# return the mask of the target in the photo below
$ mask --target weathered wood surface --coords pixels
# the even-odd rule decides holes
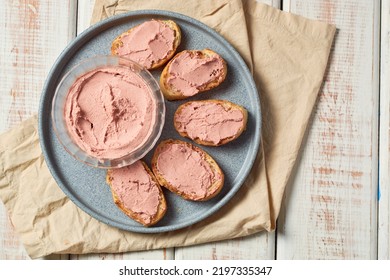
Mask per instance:
[[[293,0],[285,2],[284,8],[290,12],[335,24],[337,31],[327,73],[314,114],[313,119],[294,178],[286,193],[282,212],[278,224],[277,259],[377,259],[377,197],[378,175],[378,125],[379,85],[379,49],[380,1],[316,1]]]
[[[38,104],[42,87],[48,72],[57,56],[75,35],[76,11],[76,0],[56,1],[22,0],[18,1],[0,0],[0,8],[0,82],[0,133],[18,124],[38,111]],[[3,204],[0,201],[0,259],[24,259],[28,257],[19,239],[15,233],[9,221]]]
[[[67,259],[284,259],[390,259],[389,210],[390,193],[389,188],[390,64],[390,0],[378,1],[327,0],[323,1],[295,0],[287,1],[263,0],[263,2],[290,12],[336,24],[338,29],[325,81],[319,96],[318,103],[294,174],[286,193],[276,233],[261,233],[249,237],[189,247],[119,254],[64,255],[47,257]],[[4,131],[37,112],[42,85],[53,62],[70,40],[89,26],[94,0],[74,0],[58,1],[24,0],[16,1],[0,0],[0,36],[0,132]],[[3,205],[0,203],[0,259],[24,259],[28,257],[20,241],[13,230]],[[377,195],[378,182],[381,189],[381,197],[378,204]],[[381,64],[378,56],[381,45]]]
[[[380,189],[379,198],[378,237],[378,258],[388,260],[390,259],[390,179],[390,159],[389,155],[390,145],[390,0],[382,1],[381,12],[381,59],[380,63],[381,67],[380,80],[380,111],[379,162],[379,174],[380,178],[379,185]]]

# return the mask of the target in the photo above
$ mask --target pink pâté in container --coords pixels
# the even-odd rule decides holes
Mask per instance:
[[[77,159],[91,166],[105,168],[113,168],[129,165],[141,158],[153,148],[161,133],[165,117],[165,107],[164,100],[157,83],[151,74],[141,66],[130,60],[122,57],[108,56],[99,56],[82,61],[66,73],[58,85],[52,104],[52,115],[54,130],[60,142],[69,153]]]

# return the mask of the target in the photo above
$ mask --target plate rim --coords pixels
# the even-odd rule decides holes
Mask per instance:
[[[109,17],[89,27],[71,41],[62,51],[53,64],[48,74],[43,87],[39,104],[38,119],[38,125],[39,141],[46,164],[57,185],[72,202],[80,209],[95,219],[108,225],[125,231],[141,233],[158,233],[167,232],[184,228],[200,222],[204,220],[219,210],[230,201],[233,196],[237,193],[244,183],[252,169],[260,148],[262,123],[262,117],[260,101],[260,92],[246,63],[238,52],[223,36],[213,29],[205,24],[189,16],[175,12],[153,9],[132,11]],[[45,98],[50,85],[58,83],[59,78],[54,76],[60,67],[61,73],[66,65],[62,65],[63,61],[73,57],[77,52],[80,47],[84,45],[85,41],[89,41],[97,30],[104,28],[103,31],[108,29],[125,19],[140,16],[156,16],[182,20],[198,27],[210,33],[213,37],[217,39],[234,55],[234,59],[245,69],[244,73],[247,81],[252,89],[256,93],[252,96],[255,100],[255,104],[257,114],[252,117],[256,121],[254,135],[254,149],[244,163],[247,165],[247,168],[237,181],[236,186],[232,185],[231,189],[218,201],[214,205],[194,219],[175,225],[168,225],[159,227],[158,225],[152,227],[134,226],[130,225],[124,226],[121,222],[114,223],[102,216],[79,201],[63,184],[57,173],[53,164],[49,159],[49,153],[44,144],[51,140],[45,138],[43,111],[46,102]],[[242,168],[235,177],[237,178]]]

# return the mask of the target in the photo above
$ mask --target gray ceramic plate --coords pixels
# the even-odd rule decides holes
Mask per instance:
[[[179,14],[165,11],[148,10],[127,13],[107,19],[89,28],[75,39],[60,55],[50,72],[43,90],[39,111],[39,131],[42,149],[47,164],[55,180],[66,195],[81,209],[98,220],[112,226],[125,230],[146,233],[166,232],[182,228],[198,222],[209,216],[222,207],[227,201],[233,197],[243,183],[251,168],[255,159],[260,142],[261,120],[260,104],[256,87],[249,70],[241,57],[229,43],[216,32],[205,25],[189,17]],[[196,97],[200,99],[213,98],[229,100],[245,107],[249,113],[247,129],[238,139],[222,147],[203,147],[219,164],[225,174],[225,186],[218,196],[207,202],[190,202],[164,190],[167,199],[168,209],[164,218],[155,226],[147,228],[130,219],[119,210],[113,202],[109,187],[105,182],[106,171],[102,169],[92,168],[77,161],[65,151],[56,138],[52,128],[51,117],[51,103],[57,84],[66,71],[82,59],[99,55],[109,54],[112,40],[120,34],[133,26],[152,18],[171,19],[177,22],[182,30],[182,42],[178,51],[185,49],[197,49],[210,48],[222,55],[228,66],[228,72],[226,80],[217,88]],[[173,115],[176,109],[182,102],[166,102],[167,114],[165,126],[160,140],[171,138],[186,140],[179,136],[173,126]],[[161,70],[157,70],[152,73],[158,80]],[[151,151],[146,157],[146,162],[150,163]]]

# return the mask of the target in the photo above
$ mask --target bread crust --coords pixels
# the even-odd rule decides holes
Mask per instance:
[[[155,182],[158,188],[159,192],[160,204],[159,202],[157,213],[153,216],[151,218],[150,222],[146,223],[138,213],[134,212],[130,209],[126,208],[119,198],[115,192],[112,187],[112,178],[111,174],[112,170],[111,169],[107,170],[106,181],[110,187],[112,194],[113,199],[118,208],[123,212],[129,217],[147,227],[151,226],[155,224],[163,218],[165,214],[167,209],[167,205],[165,197],[158,181],[150,169],[145,162],[141,160],[142,165],[150,176],[151,180]]]
[[[223,70],[220,75],[213,80],[206,84],[198,88],[199,92],[196,95],[214,88],[221,84],[225,80],[227,73],[227,65],[224,59],[218,54],[214,51],[208,48],[201,50],[185,50],[178,53],[172,58],[164,68],[160,77],[160,88],[166,99],[171,101],[174,100],[182,100],[193,96],[186,96],[181,92],[170,85],[168,83],[169,74],[168,71],[173,61],[180,56],[186,53],[190,53],[191,55],[200,54],[201,57],[204,58],[212,56],[218,56],[221,60],[223,64]]]
[[[246,130],[248,115],[247,110],[241,106],[226,100],[209,99],[209,100],[190,101],[182,104],[177,109],[174,115],[174,126],[177,132],[182,136],[188,138],[192,140],[198,144],[206,146],[220,146],[228,143],[236,139]],[[217,104],[222,106],[226,109],[229,110],[233,109],[237,109],[241,111],[243,115],[243,125],[236,134],[230,137],[222,139],[218,144],[213,142],[200,139],[197,137],[191,138],[186,131],[180,131],[179,127],[179,123],[177,119],[185,108],[193,104],[194,103],[212,103]]]
[[[219,194],[223,187],[224,183],[224,174],[223,172],[217,163],[210,155],[200,148],[195,146],[190,143],[179,140],[173,139],[169,139],[161,142],[157,147],[154,152],[152,159],[152,169],[155,176],[160,185],[166,188],[172,192],[182,197],[187,200],[198,201],[205,201],[210,199],[214,197]],[[171,145],[173,144],[179,144],[184,145],[193,150],[199,153],[204,160],[208,163],[211,169],[220,175],[220,177],[215,179],[211,185],[207,188],[207,192],[205,197],[197,198],[192,197],[188,194],[180,190],[166,179],[163,175],[158,168],[157,161],[159,155],[166,145]]]
[[[172,58],[181,42],[181,30],[179,26],[174,21],[170,20],[160,20],[152,19],[154,20],[164,24],[174,31],[175,37],[173,44],[173,49],[169,51],[167,57],[158,61],[153,63],[151,67],[150,67],[146,69],[150,70],[156,69],[162,66],[166,63]],[[137,25],[123,33],[113,40],[111,47],[111,54],[114,55],[118,55],[118,50],[123,44],[122,38],[128,35],[133,31],[135,27],[140,26],[138,25]]]

